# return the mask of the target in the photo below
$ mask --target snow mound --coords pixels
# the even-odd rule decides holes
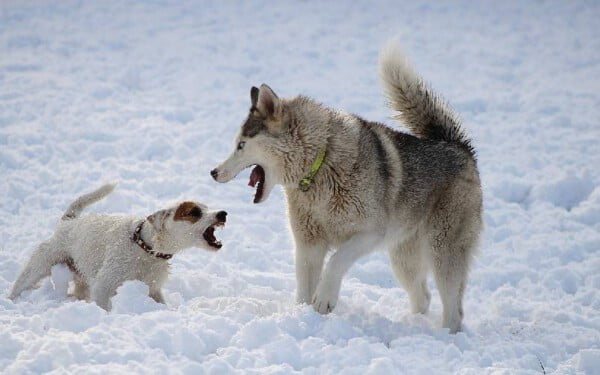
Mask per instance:
[[[112,308],[110,312],[124,314],[139,314],[147,312],[161,310],[166,308],[164,304],[158,303],[148,296],[149,288],[145,283],[137,280],[133,281],[127,281],[120,286],[117,290],[117,294],[112,299]]]
[[[536,185],[532,191],[531,198],[534,200],[541,200],[569,210],[574,208],[587,198],[594,189],[596,187],[589,173],[582,175],[576,175],[572,173],[567,173],[544,183]]]
[[[581,350],[578,354],[577,368],[579,371],[583,371],[583,373],[591,375],[596,374],[600,374],[600,349],[587,349],[585,350]]]

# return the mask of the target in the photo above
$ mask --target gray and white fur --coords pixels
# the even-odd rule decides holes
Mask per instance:
[[[482,195],[474,149],[454,113],[417,75],[396,43],[390,43],[380,54],[380,72],[384,90],[393,109],[413,134],[403,133],[382,124],[368,121],[354,115],[330,109],[307,97],[279,98],[267,84],[251,90],[251,110],[236,138],[234,152],[211,173],[218,182],[227,182],[247,167],[256,165],[251,176],[251,185],[258,185],[255,204],[266,200],[274,185],[281,184],[286,195],[289,221],[294,238],[298,302],[312,304],[319,313],[330,313],[336,306],[343,276],[357,259],[380,247],[387,249],[394,273],[407,291],[413,313],[427,313],[431,301],[426,276],[432,270],[443,304],[443,326],[453,333],[460,330],[463,317],[462,303],[470,264],[482,230]],[[314,161],[322,150],[326,150],[325,160],[308,191],[299,190],[299,181],[308,174]],[[329,249],[335,250],[325,266],[324,260]]]
[[[110,298],[115,294],[118,287],[127,280],[141,280],[149,286],[149,296],[158,302],[165,303],[161,287],[168,277],[169,262],[147,252],[132,240],[134,231],[143,222],[139,234],[142,242],[150,246],[151,250],[167,258],[188,247],[199,247],[214,251],[221,247],[221,243],[214,238],[214,227],[225,224],[226,211],[209,211],[207,207],[197,202],[183,202],[166,209],[160,210],[145,218],[132,216],[114,216],[95,214],[80,216],[84,208],[102,199],[113,191],[116,184],[107,184],[94,191],[78,198],[69,207],[58,224],[53,236],[39,245],[21,272],[14,284],[9,298],[15,300],[23,291],[33,288],[38,281],[50,275],[52,266],[61,263],[65,264],[73,271],[75,288],[73,294],[80,299],[90,299],[106,310],[110,310],[111,306]]]

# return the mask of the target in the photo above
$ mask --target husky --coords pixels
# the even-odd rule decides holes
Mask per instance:
[[[396,118],[407,126],[411,133],[400,132],[380,123],[368,121],[358,116],[330,109],[308,97],[279,98],[269,86],[252,87],[249,113],[235,140],[235,148],[228,158],[210,173],[217,182],[228,182],[244,169],[253,166],[249,185],[256,188],[254,204],[267,200],[274,186],[282,185],[286,197],[289,221],[295,242],[295,261],[297,285],[297,302],[311,304],[318,313],[327,314],[336,306],[343,277],[356,260],[377,248],[387,249],[394,274],[407,291],[413,313],[427,313],[430,303],[427,277],[429,270],[433,272],[443,306],[442,326],[454,334],[461,329],[463,314],[462,302],[470,264],[482,230],[482,194],[474,147],[462,128],[458,117],[440,97],[420,78],[396,43],[389,43],[380,54],[379,69],[383,87]],[[324,267],[324,260],[329,249],[335,250]]]
[[[196,202],[187,201],[156,212],[147,217],[96,215],[79,216],[86,207],[104,198],[114,190],[116,183],[106,184],[94,191],[83,195],[75,200],[66,211],[51,238],[41,243],[19,275],[9,296],[14,301],[23,291],[33,288],[38,281],[50,275],[52,266],[61,263],[65,264],[74,272],[75,297],[86,300],[90,299],[103,309],[111,310],[110,298],[115,295],[117,288],[127,280],[141,280],[149,286],[149,296],[159,303],[165,303],[161,288],[168,276],[169,266],[168,260],[181,250],[190,247],[198,247],[213,251],[220,249],[222,244],[214,235],[215,227],[224,226],[227,213],[223,211],[209,211],[206,206]]]

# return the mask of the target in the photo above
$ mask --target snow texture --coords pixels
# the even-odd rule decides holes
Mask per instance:
[[[0,7],[0,372],[11,374],[55,372],[106,373],[275,374],[442,374],[600,374],[600,32],[600,3],[593,1],[422,2],[418,1],[287,2],[179,1],[55,1],[5,0]],[[384,252],[372,254],[356,264],[345,278],[337,310],[325,317],[294,303],[293,241],[287,227],[282,190],[276,190],[264,205],[252,205],[253,190],[246,186],[248,171],[225,186],[213,182],[208,172],[231,151],[233,138],[249,107],[249,87],[266,82],[281,96],[310,95],[328,105],[393,125],[377,77],[378,51],[389,38],[398,38],[417,69],[459,112],[476,145],[484,190],[486,231],[466,291],[464,332],[453,336],[440,327],[441,305],[434,286],[431,312],[424,316],[410,314],[407,296],[394,279]],[[171,276],[165,286],[166,306],[148,299],[146,285],[129,281],[119,288],[112,313],[65,295],[71,275],[65,266],[55,266],[51,277],[13,303],[6,296],[19,271],[37,244],[52,234],[57,221],[73,198],[112,180],[121,181],[114,193],[87,211],[145,215],[180,199],[193,199],[229,211],[228,224],[219,234],[225,245],[217,254],[191,248],[173,259]]]

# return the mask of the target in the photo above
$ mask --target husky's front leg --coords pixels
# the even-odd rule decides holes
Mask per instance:
[[[308,245],[302,244],[297,241],[295,253],[295,261],[297,285],[297,296],[296,294],[297,303],[305,303],[310,304],[318,283],[323,267],[323,262],[328,249],[323,245]]]
[[[331,257],[322,275],[313,298],[312,303],[315,310],[323,315],[333,311],[337,303],[339,295],[342,279],[345,274],[355,262],[361,257],[373,251],[374,248],[377,243],[378,238],[372,234],[358,234],[353,237],[342,245]]]

